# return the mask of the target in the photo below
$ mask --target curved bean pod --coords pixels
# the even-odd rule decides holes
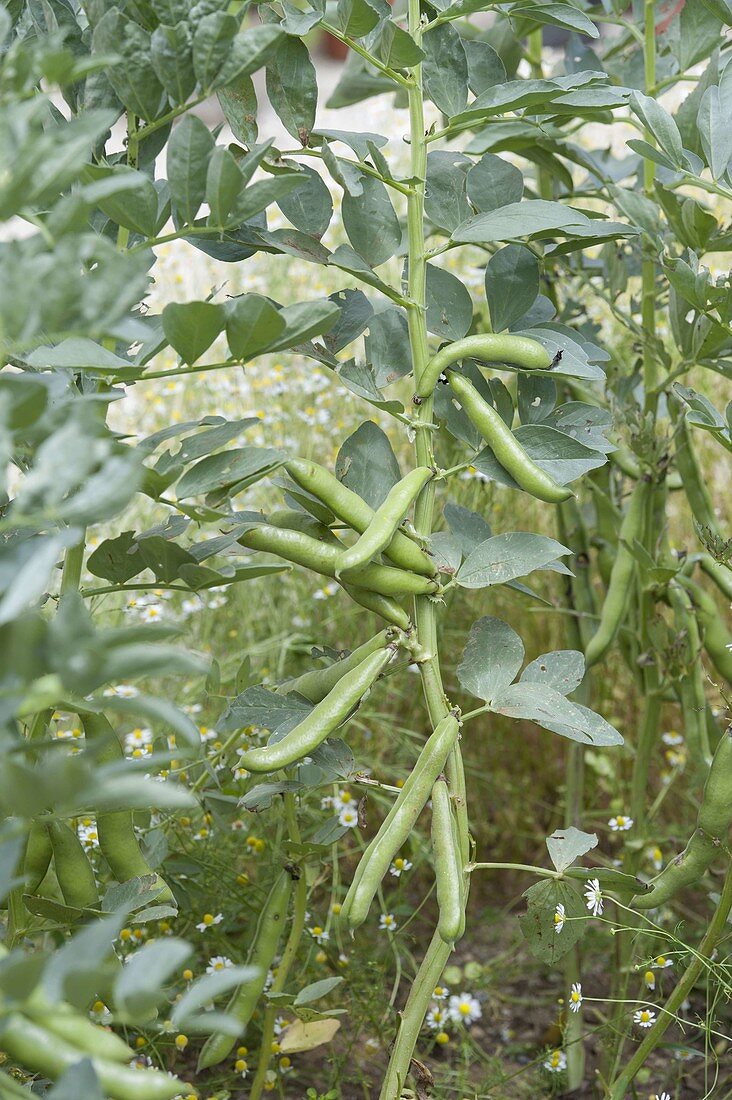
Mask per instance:
[[[410,630],[411,622],[409,616],[405,609],[392,598],[361,588],[339,582],[344,590],[354,602],[378,615],[386,621],[404,631]]]
[[[600,660],[611,646],[626,616],[631,596],[631,586],[635,570],[635,559],[629,547],[642,533],[648,489],[647,481],[639,481],[634,489],[619,531],[619,542],[612,566],[609,583],[598,626],[587,646],[585,655],[586,665],[589,668]]]
[[[698,825],[708,835],[724,842],[732,821],[732,726],[727,729],[718,742],[707,777],[703,792],[701,805],[698,814]]]
[[[732,643],[732,638],[728,632],[714,598],[697,583],[685,576],[679,574],[678,581],[689,591],[696,610],[696,616],[703,633],[703,644],[716,671],[732,686],[732,650],[726,647]]]
[[[31,1071],[55,1079],[67,1069],[88,1056],[87,1052],[80,1051],[68,1042],[52,1034],[45,1028],[18,1013],[13,1013],[3,1019],[2,1048],[15,1060]],[[191,1092],[190,1087],[172,1076],[153,1070],[140,1070],[110,1062],[100,1057],[92,1057],[92,1066],[105,1094],[115,1100],[173,1100],[184,1091]]]
[[[133,811],[123,810],[96,814],[96,823],[100,849],[117,881],[122,883],[132,878],[155,875],[156,880],[161,889],[155,900],[157,904],[171,903],[177,905],[173,893],[162,877],[151,868],[143,854],[134,829]],[[85,712],[79,715],[90,744],[102,742],[103,748],[97,758],[100,763],[108,763],[124,759],[124,753],[113,727],[103,714]]]
[[[427,467],[417,467],[411,471],[390,490],[383,502],[376,511],[370,524],[353,545],[342,552],[338,575],[363,567],[376,556],[388,547],[420,491],[434,475],[432,470]]]
[[[655,908],[669,900],[681,889],[699,880],[718,852],[718,847],[704,831],[697,829],[692,835],[684,851],[668,863],[658,876],[653,880],[651,889],[648,893],[634,897],[631,903],[634,908],[642,910]]]
[[[33,821],[29,831],[23,867],[23,873],[25,880],[25,889],[27,893],[33,894],[41,884],[48,870],[53,852],[49,833],[45,822],[40,819]]]
[[[313,703],[318,703],[328,694],[343,677],[373,653],[386,647],[391,640],[392,631],[385,629],[344,657],[335,661],[327,667],[309,671],[279,686],[278,691],[288,694],[295,691]]]
[[[708,554],[705,553],[699,556],[699,563],[704,572],[713,580],[725,598],[732,601],[732,568],[716,561]]]
[[[312,752],[343,723],[386,667],[394,655],[394,647],[389,646],[370,655],[336,684],[328,695],[292,730],[280,740],[270,745],[255,748],[240,754],[240,765],[250,771],[260,773],[274,772],[295,763]]]
[[[112,1062],[127,1064],[135,1057],[134,1053],[120,1037],[113,1032],[94,1023],[74,1010],[70,1005],[58,1004],[49,1005],[36,991],[23,1007],[23,1013],[58,1038],[64,1040],[81,1052]]]
[[[560,485],[557,481],[538,466],[529,456],[496,409],[486,402],[472,383],[466,376],[450,371],[448,375],[450,385],[467,416],[491,448],[503,468],[510,474],[520,487],[533,496],[549,503],[558,503],[568,499],[574,495],[568,487]]]
[[[527,337],[508,334],[480,334],[466,337],[445,346],[429,361],[417,383],[416,395],[421,398],[430,397],[441,375],[453,364],[467,358],[474,358],[493,364],[506,363],[524,370],[548,370],[553,364],[552,358],[543,346],[537,341]]]
[[[234,992],[226,1011],[240,1024],[240,1033],[245,1032],[264,989],[268,972],[274,960],[285,923],[292,886],[291,874],[283,870],[276,880],[261,912],[247,959],[247,965],[255,969],[255,975]],[[199,1072],[220,1062],[231,1052],[237,1040],[237,1035],[214,1033],[208,1038],[201,1051],[197,1067]]]
[[[438,910],[438,931],[444,942],[452,944],[462,936],[465,926],[465,916],[463,900],[463,871],[457,845],[456,832],[451,806],[451,801],[447,782],[444,776],[439,776],[433,785],[431,798],[432,811],[431,837],[434,856]]]
[[[434,783],[444,767],[449,753],[458,738],[459,722],[455,714],[451,713],[441,720],[424,746],[410,775],[375,837],[364,852],[343,904],[340,916],[345,918],[352,932],[366,919],[374,896],[395,854],[405,843],[429,797]]]
[[[371,506],[324,467],[312,461],[298,458],[286,463],[285,468],[294,481],[304,489],[316,496],[341,520],[346,523],[357,533],[362,534],[370,526],[375,514]],[[384,549],[385,555],[396,565],[403,569],[433,577],[437,571],[434,562],[417,544],[402,531],[396,530],[389,544]]]
[[[319,541],[301,532],[289,529],[282,529],[263,524],[251,529],[240,536],[239,543],[249,548],[274,554],[323,575],[335,578],[340,567],[341,551],[334,545]],[[435,594],[439,589],[439,584],[427,577],[393,567],[374,564],[370,564],[343,577],[348,584],[358,586],[386,596],[421,595]]]
[[[99,898],[93,869],[76,832],[66,824],[59,821],[50,821],[48,825],[56,874],[62,894],[67,905],[77,908],[99,908]]]

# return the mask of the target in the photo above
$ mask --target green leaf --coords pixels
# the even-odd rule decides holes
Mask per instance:
[[[518,719],[531,721],[548,730],[574,741],[596,747],[607,747],[623,744],[623,737],[599,716],[587,708],[571,702],[547,684],[522,681],[509,686],[492,700],[491,708],[494,712]]]
[[[220,91],[228,91],[234,82],[240,87],[241,83],[262,67],[274,53],[280,43],[284,40],[285,34],[281,26],[273,23],[251,26],[236,34],[223,64],[214,75],[211,87]]]
[[[206,125],[196,116],[190,113],[185,115],[174,129],[168,144],[167,155],[167,171],[172,203],[179,224],[192,224],[206,195],[206,181],[209,162],[215,146],[214,139]]]
[[[455,28],[449,24],[443,24],[427,31],[422,37],[421,45],[425,55],[422,68],[425,95],[447,116],[455,115],[465,108],[467,101],[468,73],[468,64],[461,36]]]
[[[699,134],[704,154],[712,176],[715,181],[721,179],[727,171],[732,157],[732,127],[729,109],[732,97],[725,104],[718,86],[712,86],[705,92],[700,104],[697,119]]]
[[[340,314],[338,304],[330,299],[319,299],[308,302],[300,302],[279,309],[280,315],[285,324],[284,332],[267,350],[274,351],[296,346],[329,331],[336,323]]]
[[[391,20],[387,20],[383,25],[376,49],[377,56],[388,67],[398,70],[419,64],[425,58],[425,53],[408,33]]]
[[[470,293],[461,281],[448,270],[428,264],[426,272],[426,302],[427,308],[426,319],[428,331],[445,339],[452,341],[460,339],[466,335],[471,327],[473,316],[473,303]]]
[[[165,986],[182,968],[183,964],[191,955],[192,947],[181,939],[164,937],[145,945],[128,957],[115,986],[115,1002],[130,1021],[149,1019],[165,996]]]
[[[356,196],[347,192],[343,196],[341,211],[345,231],[354,249],[373,268],[378,267],[392,257],[401,245],[402,231],[399,220],[389,197],[386,186],[378,179],[364,175],[361,179],[362,193]]]
[[[320,240],[328,227],[333,213],[333,202],[327,186],[318,172],[308,166],[301,166],[302,182],[286,195],[277,200],[277,204],[284,215],[296,228]]]
[[[522,237],[532,237],[537,234],[557,231],[571,233],[577,226],[581,229],[589,224],[586,215],[560,203],[537,199],[510,203],[496,210],[469,218],[453,232],[452,237],[458,243],[487,243]]]
[[[388,438],[381,428],[371,421],[366,421],[343,443],[336,459],[335,470],[337,477],[349,488],[356,492],[374,509],[378,508],[390,490],[401,478],[398,463]]]
[[[234,16],[223,11],[215,11],[202,17],[198,22],[193,38],[193,63],[195,75],[204,92],[212,91],[232,48],[233,41],[238,29],[238,22]]]
[[[471,551],[457,575],[458,584],[465,589],[481,588],[506,582],[527,575],[536,569],[546,568],[558,558],[572,553],[568,548],[548,537],[524,532],[507,532],[487,539]]]
[[[176,1029],[195,1032],[212,1030],[211,1022],[207,1027],[207,1019],[211,1016],[210,1012],[200,1011],[219,997],[257,975],[257,968],[242,966],[232,966],[216,972],[204,975],[191,984],[174,1006],[171,1018]],[[240,1030],[239,1022],[231,1020],[232,1031],[227,1033],[238,1034]],[[221,1029],[218,1021],[215,1030]]]
[[[327,995],[345,980],[340,976],[336,976],[317,981],[308,985],[299,991],[295,998],[294,1003],[297,1006],[309,1004]]]
[[[81,1096],[86,1100],[104,1100],[105,1095],[98,1080],[90,1057],[86,1057],[68,1068],[59,1078],[57,1082],[46,1094],[48,1100],[78,1100]]]
[[[530,663],[521,674],[521,681],[548,685],[563,695],[569,695],[581,684],[585,671],[585,663],[584,656],[580,651],[562,650],[543,654]]]
[[[222,734],[252,726],[258,727],[283,736],[307,716],[312,708],[306,701],[293,695],[278,694],[260,685],[256,685],[248,688],[230,703],[217,721],[216,727]]]
[[[286,37],[278,45],[267,63],[266,72],[266,89],[272,106],[286,130],[305,147],[309,144],[310,135],[314,127],[318,93],[316,74],[307,47],[299,38]]]
[[[369,4],[367,0],[338,0],[336,11],[336,25],[344,34],[356,39],[363,37],[376,27],[381,18],[377,10]]]
[[[244,177],[235,159],[229,150],[217,145],[209,159],[205,185],[205,197],[209,207],[208,223],[218,228],[223,228],[238,223],[242,220],[236,215],[232,216],[232,211],[236,206],[240,193],[244,187]]]
[[[506,70],[499,54],[490,44],[481,40],[473,40],[463,39],[463,45],[468,61],[468,79],[469,87],[477,97],[490,88],[507,81]]]
[[[488,703],[515,679],[524,659],[524,647],[520,637],[508,624],[491,616],[485,616],[473,624],[457,672],[458,681],[465,690]]]
[[[241,76],[218,90],[217,96],[225,118],[236,140],[248,146],[255,145],[258,134],[257,118],[258,106],[256,92],[251,77]]]
[[[164,307],[162,314],[163,329],[167,340],[186,363],[194,364],[210,346],[225,326],[226,314],[223,306],[208,302],[171,303]]]
[[[126,186],[98,198],[96,204],[103,212],[117,224],[145,237],[154,237],[158,221],[158,194],[152,181],[144,173],[118,166],[112,171],[90,165],[87,169],[87,176],[96,181],[113,180]]]
[[[249,446],[209,456],[203,459],[186,472],[176,485],[176,497],[180,500],[209,493],[230,486],[237,492],[266,476],[281,465],[285,457],[281,452],[271,448]]]
[[[585,14],[572,5],[559,3],[526,3],[522,0],[509,9],[509,13],[512,18],[518,17],[542,24],[547,24],[561,27],[594,38],[599,38],[599,32],[597,28]]]
[[[115,8],[110,8],[95,25],[92,37],[92,48],[95,53],[117,55],[120,60],[106,69],[106,76],[117,95],[129,110],[147,121],[153,120],[161,109],[164,99],[163,87],[152,64],[150,34]]]
[[[671,115],[653,98],[636,91],[632,91],[630,99],[630,106],[656,140],[659,146],[666,154],[673,165],[678,168],[686,167],[687,159],[683,151],[682,139],[675,121]]]
[[[600,467],[606,463],[606,455],[584,445],[576,439],[542,423],[522,425],[515,430],[514,435],[529,456],[541,468],[561,484],[569,484],[589,471]],[[510,488],[519,488],[517,482],[499,463],[490,447],[485,447],[474,459],[475,468],[486,477]]]
[[[286,329],[286,321],[282,315],[269,300],[258,294],[245,294],[226,303],[226,335],[232,355],[241,360],[248,360],[275,342]]]
[[[184,104],[196,88],[196,78],[193,69],[192,44],[192,35],[189,25],[182,20],[173,25],[160,25],[152,33],[150,44],[152,68],[173,104]]]
[[[427,161],[425,200],[425,214],[436,226],[449,232],[468,219],[471,213],[466,191],[466,176],[473,163],[470,158],[460,153],[439,150],[428,154]]]
[[[598,840],[596,834],[586,833],[572,826],[562,829],[556,830],[546,841],[547,848],[553,864],[557,871],[563,872],[573,864],[579,858],[597,846]]]
[[[482,516],[464,507],[448,502],[444,508],[444,517],[452,533],[461,547],[464,556],[468,555],[478,546],[492,536],[491,528]]]
[[[576,889],[569,884],[560,880],[544,880],[533,885],[523,895],[527,903],[527,911],[518,917],[521,930],[533,955],[544,963],[554,966],[568,953],[585,933],[588,927],[587,914],[582,900]],[[565,924],[558,934],[554,918],[558,904],[564,905]]]
[[[467,174],[467,194],[474,207],[480,212],[491,212],[507,205],[520,203],[523,192],[523,176],[518,168],[492,153],[486,153]]]
[[[500,332],[512,326],[526,314],[536,300],[539,290],[539,265],[537,257],[525,246],[513,244],[500,249],[492,255],[486,267],[485,286],[492,327],[495,332]]]

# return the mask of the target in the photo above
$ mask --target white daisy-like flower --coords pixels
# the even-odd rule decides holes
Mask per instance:
[[[634,823],[632,818],[622,815],[618,815],[613,817],[608,821],[608,825],[611,830],[615,832],[623,831],[627,831],[631,829]]]
[[[566,916],[565,911],[565,907],[562,903],[558,903],[555,910],[554,919],[555,931],[557,934],[561,932],[564,926]]]
[[[581,983],[573,983],[571,989],[569,997],[569,1007],[572,1012],[579,1013],[583,1000]]]
[[[206,970],[207,975],[219,972],[232,966],[233,964],[231,959],[225,956],[218,955],[210,958]]]
[[[333,796],[329,795],[321,797],[320,805],[323,810],[333,807],[334,803]]]
[[[99,847],[99,839],[96,824],[90,819],[85,819],[77,825],[77,834],[85,850],[89,851]]]
[[[394,932],[397,926],[397,923],[393,914],[381,914],[379,918],[379,929]]]
[[[602,892],[600,887],[599,880],[595,878],[587,881],[585,887],[584,895],[586,899],[587,908],[597,917],[602,915],[604,904]]]
[[[644,975],[644,981],[647,988],[651,991],[655,990],[656,984],[656,978],[653,970],[647,970]]]
[[[557,1049],[551,1052],[543,1064],[544,1069],[551,1073],[561,1073],[566,1069],[567,1059],[565,1052]]]
[[[339,824],[344,827],[355,828],[358,826],[358,813],[356,808],[351,806],[344,806],[340,811],[338,817]]]
[[[199,732],[202,743],[206,743],[217,739],[218,733],[216,729],[203,726],[199,726]]]
[[[403,872],[409,871],[413,865],[408,859],[397,857],[392,863],[389,869],[390,874],[395,877],[399,878]]]
[[[442,986],[436,986],[433,992],[433,996],[434,1000],[439,1001],[443,1001],[447,999],[449,995],[449,988]]]
[[[318,600],[324,600],[330,598],[338,592],[339,586],[336,582],[331,582],[326,585],[315,590],[313,594],[313,599]]]
[[[448,1006],[448,1016],[455,1022],[461,1022],[467,1026],[471,1024],[482,1016],[482,1009],[477,999],[467,992],[461,992],[461,995],[453,995],[449,997]]]
[[[308,930],[311,936],[315,939],[318,944],[326,943],[330,937],[328,932],[319,925],[316,925],[309,928]]]
[[[339,791],[336,795],[332,796],[332,804],[335,809],[339,810],[347,806],[353,806],[355,802],[353,794],[345,788]]]
[[[668,746],[678,746],[684,743],[684,737],[675,731],[669,731],[662,734],[662,742]]]
[[[141,620],[146,623],[151,623],[161,621],[164,616],[164,610],[161,604],[150,604],[143,608],[140,615]]]
[[[122,698],[133,698],[139,696],[139,689],[130,684],[118,684],[104,689],[103,695],[108,696],[118,696]]]
[[[205,914],[200,922],[196,924],[196,928],[201,932],[205,932],[210,928],[221,923],[223,920],[223,914],[220,912],[215,915],[208,913]]]
[[[146,728],[135,728],[124,735],[124,747],[127,752],[133,752],[140,749],[143,755],[151,754],[152,750],[153,735],[151,730]]]
[[[443,1029],[449,1019],[447,1010],[439,1004],[433,1004],[425,1017],[425,1021],[426,1025],[430,1030],[439,1031]]]
[[[635,1012],[633,1018],[635,1024],[646,1029],[652,1027],[656,1018],[656,1014],[653,1010],[647,1009],[640,1009]]]
[[[661,848],[655,845],[653,848],[649,849],[648,856],[655,870],[660,871],[663,867],[663,854]]]
[[[665,1091],[660,1094],[655,1094],[650,1100],[672,1100],[671,1095]]]
[[[673,960],[662,955],[660,955],[654,959],[652,966],[656,969],[666,969],[673,966]]]

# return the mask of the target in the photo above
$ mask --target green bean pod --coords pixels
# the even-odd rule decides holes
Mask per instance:
[[[244,533],[238,540],[241,545],[264,552],[271,553],[323,575],[335,578],[340,565],[342,551],[336,546],[317,540],[299,531],[276,528],[262,523]],[[397,568],[375,564],[369,564],[342,577],[348,584],[364,588],[385,596],[423,595],[434,594],[439,591],[439,584],[430,578]]]
[[[619,531],[619,541],[611,571],[609,583],[597,629],[587,645],[585,659],[588,668],[598,662],[611,646],[627,614],[632,592],[632,583],[635,571],[635,559],[630,548],[643,529],[648,488],[648,482],[639,481],[634,489]]]
[[[722,536],[708,489],[699,467],[695,451],[691,439],[688,423],[685,416],[680,415],[676,422],[676,437],[675,450],[677,467],[688,502],[695,519],[700,525],[708,527],[715,535]]]
[[[298,458],[287,462],[285,469],[297,484],[320,499],[336,516],[359,534],[366,532],[376,514],[369,504],[326,469],[315,462]],[[437,571],[434,562],[412,539],[400,530],[395,530],[392,539],[384,549],[385,555],[396,565],[403,569],[433,577]]]
[[[65,823],[52,820],[48,826],[52,846],[55,871],[62,894],[67,905],[77,908],[99,908],[99,898],[93,869],[76,832]]]
[[[25,889],[27,893],[33,894],[41,884],[48,870],[53,853],[50,836],[46,824],[41,818],[32,822],[28,835],[25,856],[23,866],[23,873],[25,880]]]
[[[696,610],[696,616],[703,633],[703,645],[717,672],[732,686],[732,651],[728,647],[732,642],[732,638],[726,628],[721,614],[713,597],[698,584],[689,578],[679,574],[678,580],[689,591]]]
[[[391,489],[381,505],[376,511],[370,524],[353,545],[342,552],[338,576],[362,567],[387,548],[420,492],[433,476],[433,471],[427,467],[418,467],[412,470]]]
[[[283,693],[297,692],[313,703],[318,703],[328,694],[343,677],[373,653],[386,647],[392,639],[392,631],[385,629],[347,655],[335,661],[329,666],[312,670],[279,686],[278,690]]]
[[[389,646],[374,652],[336,683],[328,695],[316,705],[302,721],[279,741],[241,753],[239,765],[254,773],[271,773],[295,763],[311,753],[345,721],[394,656],[395,647]]]
[[[732,820],[732,726],[727,729],[718,742],[705,784],[698,816],[698,825],[708,835],[725,843]]]
[[[494,364],[509,364],[523,370],[549,370],[553,364],[552,358],[544,347],[537,341],[527,337],[508,334],[482,334],[469,336],[445,346],[429,361],[417,382],[416,396],[423,399],[430,397],[442,374],[453,364],[468,357]]]
[[[708,554],[702,554],[699,558],[699,564],[704,571],[714,582],[724,597],[732,602],[732,569],[727,565],[717,562]]]
[[[66,1070],[88,1056],[88,1052],[79,1050],[69,1042],[52,1034],[43,1026],[16,1012],[4,1017],[0,1042],[6,1053],[26,1069],[55,1080]],[[173,1100],[183,1092],[191,1092],[190,1087],[176,1078],[154,1070],[139,1070],[129,1066],[117,1064],[98,1056],[91,1059],[93,1069],[105,1094],[115,1100]]]
[[[680,639],[684,640],[684,656],[685,670],[678,679],[677,686],[683,714],[685,735],[691,758],[697,764],[707,766],[711,755],[707,730],[706,699],[702,667],[699,658],[701,647],[698,625],[688,593],[676,585],[670,585],[668,591],[669,601],[674,610],[676,626]]]
[[[423,748],[409,777],[376,835],[363,854],[343,904],[341,915],[353,932],[367,917],[372,901],[395,855],[407,840],[429,797],[438,775],[443,771],[447,757],[458,737],[459,721],[453,712],[440,721]]]
[[[64,1003],[49,1005],[37,989],[23,1008],[23,1013],[52,1034],[68,1043],[82,1052],[112,1062],[127,1064],[135,1057],[134,1053],[120,1037],[113,1032],[93,1022],[74,1010],[71,1006]]]
[[[96,814],[97,833],[101,852],[118,882],[123,883],[132,878],[154,875],[161,889],[155,900],[157,904],[177,904],[173,893],[162,877],[151,868],[143,854],[134,829],[133,811],[123,810]],[[103,747],[97,758],[99,763],[109,763],[124,759],[124,753],[114,729],[103,714],[83,712],[80,716],[89,744],[102,743]]]
[[[240,1024],[240,1034],[245,1031],[253,1015],[266,983],[267,975],[276,955],[286,918],[292,886],[292,878],[288,871],[282,871],[276,880],[261,912],[246,963],[255,970],[254,976],[240,985],[234,993],[227,1008],[227,1013]],[[237,1035],[214,1033],[207,1040],[202,1049],[198,1062],[198,1072],[217,1064],[229,1055],[237,1040]]]
[[[452,944],[464,934],[465,918],[463,900],[463,871],[457,844],[456,829],[451,807],[451,800],[447,782],[444,776],[439,776],[433,785],[431,798],[432,806],[431,836],[434,859],[438,908],[438,931],[444,942]]]
[[[656,908],[673,897],[685,886],[691,885],[699,880],[718,852],[718,845],[702,830],[697,828],[690,839],[684,851],[668,863],[658,876],[652,882],[651,889],[648,893],[634,897],[631,903],[634,908],[642,910]]]
[[[472,383],[466,376],[450,371],[448,376],[451,388],[471,422],[481,434],[501,465],[520,487],[533,496],[549,503],[559,503],[575,495],[568,487],[561,485],[534,462],[526,452],[496,409],[486,402]]]
[[[339,582],[344,590],[355,603],[376,614],[385,620],[403,631],[409,630],[411,623],[408,613],[395,599],[361,588]]]

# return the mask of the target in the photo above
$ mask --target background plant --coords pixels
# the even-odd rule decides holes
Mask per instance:
[[[715,879],[729,850],[717,836],[704,895],[694,882],[690,963],[663,1012],[647,1007],[663,986],[655,949],[669,946],[679,972],[688,949],[656,912],[651,926],[626,903],[692,829],[695,813],[668,812],[670,790],[698,799],[722,725],[729,657],[713,580],[730,599],[729,548],[695,451],[718,462],[701,431],[730,442],[715,383],[728,372],[730,283],[701,266],[728,250],[729,98],[723,3],[583,11],[578,5],[500,4],[486,32],[469,4],[384,9],[364,1],[328,9],[209,4],[9,5],[3,32],[3,216],[9,227],[2,247],[3,431],[11,472],[4,518],[4,863],[8,918],[1,1002],[11,1056],[13,1022],[41,1009],[44,1028],[64,1016],[60,1001],[117,1026],[155,1064],[185,1071],[198,1034],[231,1035],[227,1065],[186,1075],[204,1089],[290,1090],[291,1053],[333,1044],[333,1085],[345,1095],[360,1075],[337,1019],[344,1008],[389,1044],[407,988],[411,991],[388,1069],[370,1075],[385,1097],[400,1095],[425,1015],[431,1069],[414,1062],[414,1086],[499,1088],[508,1071],[490,1062],[470,1028],[481,1006],[466,990],[443,1010],[434,987],[480,978],[485,963],[450,968],[451,945],[426,930],[436,922],[426,814],[376,893],[388,961],[375,960],[367,924],[354,946],[390,995],[387,1015],[351,969],[340,907],[353,873],[362,795],[387,812],[429,731],[460,705],[464,732],[446,767],[464,880],[475,878],[463,952],[471,950],[471,914],[481,902],[480,871],[538,874],[521,927],[541,963],[563,966],[564,995],[584,980],[585,1007],[560,1016],[557,1049],[533,1054],[547,1085],[584,1080],[582,1018],[588,1013],[585,882],[597,880],[593,910],[617,898],[615,984],[594,998],[605,1055],[599,1078],[606,1095],[623,1096],[700,975],[707,980],[705,1091],[712,1091],[728,973],[719,944],[729,900]],[[218,416],[225,390],[187,422],[158,423],[146,436],[134,421],[188,378],[252,376],[277,359],[290,416],[301,386],[342,395],[371,418],[344,431],[307,405],[300,451],[330,469],[373,510],[412,465],[433,471],[401,536],[429,550],[441,587],[398,605],[416,572],[386,578],[398,591],[378,594],[399,655],[349,724],[361,762],[339,737],[323,743],[307,763],[264,783],[247,776],[246,753],[308,716],[314,679],[287,681],[314,643],[320,688],[346,669],[331,662],[381,629],[361,610],[298,626],[292,612],[312,585],[244,552],[268,519],[326,545],[344,534],[344,520],[290,477],[296,442],[266,417],[277,388],[250,415]],[[564,805],[529,823],[526,846],[491,824],[510,809],[489,774],[501,760],[496,731],[512,745],[532,722],[573,741],[563,758],[544,733],[534,744],[564,768]],[[572,482],[578,500],[535,509],[443,385],[412,403],[431,356],[445,343],[444,357],[515,430],[514,441],[557,484]],[[350,48],[333,108],[389,91],[408,109],[408,161],[380,135],[315,127],[318,86],[306,39],[319,26]],[[280,962],[240,1048],[242,1023],[201,1009],[262,977],[243,968],[263,901],[281,875],[297,880]],[[179,240],[213,258],[216,285],[193,301],[164,300],[148,279],[154,257]],[[148,874],[122,878],[104,849],[109,820],[141,835]],[[539,341],[550,367],[537,372],[488,354],[483,336],[507,332]],[[277,266],[311,263],[329,296],[281,305]],[[265,67],[268,95],[294,147],[259,142],[254,74]],[[77,1064],[55,1090],[116,1095],[100,1071]],[[595,849],[598,800],[612,812],[624,866]],[[226,147],[192,109],[216,94],[235,140]],[[173,646],[180,618],[207,606],[196,637],[207,658]],[[659,787],[651,773],[664,725],[684,728]],[[326,577],[314,581],[325,600],[374,600],[368,589]],[[572,31],[566,50],[553,62],[542,51],[543,27]],[[627,693],[624,750],[618,733],[586,705],[611,715]],[[70,821],[88,856],[61,831],[49,867],[45,837]],[[242,276],[260,255],[271,257],[255,293]],[[626,1052],[643,1028],[639,1011],[660,1015],[633,1058]],[[606,150],[620,116],[635,136]],[[424,683],[427,717],[414,707],[414,670]],[[536,844],[544,824],[551,835],[549,871]],[[530,613],[546,635],[545,653],[524,626]],[[56,1078],[65,1066],[30,1062],[24,1068]],[[119,733],[90,735],[102,713]],[[671,115],[686,81],[695,89]],[[10,1071],[2,1087],[24,1093]],[[596,671],[584,676],[585,646]],[[66,850],[78,872],[63,873]]]

